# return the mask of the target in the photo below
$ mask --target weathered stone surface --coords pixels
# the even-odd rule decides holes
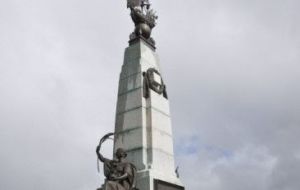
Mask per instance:
[[[114,150],[121,147],[127,151],[127,159],[131,162],[135,164],[138,170],[138,174],[137,187],[141,190],[154,190],[154,180],[157,179],[171,183],[181,185],[180,180],[176,177],[174,163],[172,131],[169,105],[169,101],[162,95],[150,89],[149,98],[143,98],[143,78],[142,74],[150,68],[154,68],[161,73],[159,66],[159,58],[152,48],[147,45],[143,40],[130,45],[125,51],[124,62],[120,76],[118,97],[115,128],[116,136],[115,134]],[[161,76],[155,75],[153,79],[159,82]]]

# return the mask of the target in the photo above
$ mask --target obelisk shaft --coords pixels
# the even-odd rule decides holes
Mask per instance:
[[[159,85],[162,81],[162,75],[160,75],[159,59],[153,48],[147,44],[144,40],[140,39],[126,49],[124,58],[124,62],[120,76],[118,96],[116,116],[114,150],[121,147],[127,151],[128,156],[128,160],[136,165],[139,174],[138,183],[143,184],[142,190],[152,190],[151,186],[153,179],[158,179],[180,185],[180,180],[176,177],[174,163],[173,143],[171,122],[169,106],[169,101],[162,93],[160,94],[149,88],[149,97],[145,98],[145,74],[149,69],[156,70],[158,74],[154,73],[151,82]]]

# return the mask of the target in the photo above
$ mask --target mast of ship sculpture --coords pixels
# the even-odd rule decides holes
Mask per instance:
[[[158,54],[155,51],[155,42],[151,36],[151,30],[155,27],[157,17],[151,8],[148,0],[127,0],[127,6],[130,10],[130,14],[135,26],[134,30],[130,36],[129,45],[125,51],[124,61],[120,75],[116,115],[114,146],[114,152],[119,148],[123,148],[127,153],[127,160],[133,163],[137,168],[137,187],[139,190],[184,189],[180,180],[175,172],[174,161],[173,144],[171,120],[168,97],[165,85],[160,70]]]

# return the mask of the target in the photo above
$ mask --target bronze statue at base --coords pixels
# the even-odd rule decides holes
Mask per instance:
[[[100,142],[96,149],[96,151],[98,158],[104,165],[104,174],[106,178],[103,190],[138,190],[135,185],[136,185],[136,167],[131,163],[126,161],[126,157],[127,155],[123,148],[118,148],[115,154],[116,159],[111,160],[104,157],[100,152],[101,146],[105,140],[106,140],[111,136],[115,134],[113,133],[109,133],[107,134],[101,138]]]

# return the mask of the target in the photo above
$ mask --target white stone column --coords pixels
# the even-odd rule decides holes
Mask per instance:
[[[152,47],[142,40],[138,40],[125,49],[124,61],[120,75],[116,116],[114,151],[118,148],[124,148],[128,155],[127,160],[135,164],[138,170],[138,188],[141,190],[153,190],[153,180],[157,179],[174,184],[181,185],[180,180],[176,177],[174,163],[173,143],[171,121],[169,106],[169,101],[163,95],[151,90],[147,99],[143,97],[143,72],[145,72],[150,68],[154,68],[160,72],[159,61],[158,56]],[[159,76],[154,77],[159,79]]]

